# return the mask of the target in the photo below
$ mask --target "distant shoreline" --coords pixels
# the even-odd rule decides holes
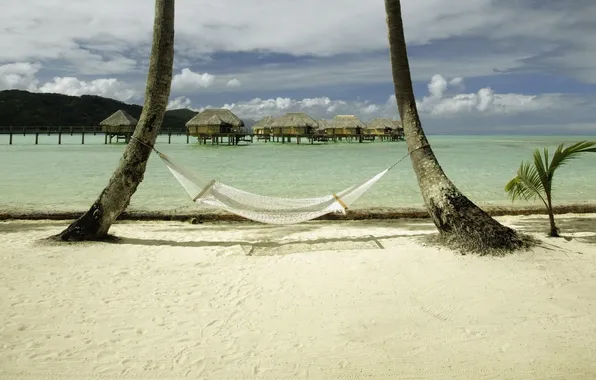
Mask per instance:
[[[174,212],[140,211],[124,211],[117,220],[140,221],[189,221],[194,218],[198,223],[209,222],[232,221],[236,222],[257,223],[227,212],[192,212],[188,211]],[[421,207],[416,208],[382,209],[356,209],[348,211],[348,215],[328,214],[314,220],[346,221],[353,220],[367,220],[414,219],[430,219],[427,211]],[[81,216],[86,210],[79,211],[0,211],[0,221],[11,220],[74,220]],[[491,206],[479,206],[485,211],[492,216],[539,215],[546,215],[544,208],[539,206],[513,207]],[[596,213],[596,203],[591,204],[573,204],[554,207],[556,214],[583,214]]]

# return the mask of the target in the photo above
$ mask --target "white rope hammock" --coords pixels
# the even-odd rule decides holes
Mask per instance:
[[[288,198],[265,196],[252,193],[230,186],[215,180],[208,181],[196,176],[175,163],[163,153],[158,154],[173,175],[196,204],[214,206],[251,220],[269,224],[291,224],[304,222],[332,212],[345,214],[347,208],[387,173],[389,169],[384,170],[360,185],[352,186],[337,193],[314,198]]]
[[[193,201],[198,205],[213,206],[254,221],[270,224],[293,224],[308,221],[330,213],[346,214],[346,210],[360,197],[386,174],[391,169],[409,155],[409,152],[397,162],[364,182],[347,188],[336,193],[310,198],[287,198],[266,196],[252,193],[227,185],[216,180],[206,180],[195,175],[172,161],[169,157],[137,139],[133,137],[131,138],[154,150],[159,156]]]

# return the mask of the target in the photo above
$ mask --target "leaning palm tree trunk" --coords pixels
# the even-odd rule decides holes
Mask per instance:
[[[153,146],[157,137],[165,112],[170,92],[174,52],[174,26],[175,0],[156,0],[153,33],[153,40],[143,110],[133,135],[134,137],[126,147],[119,165],[113,174],[108,184],[100,194],[89,210],[62,232],[54,237],[61,240],[74,241],[100,239],[106,237],[109,229],[118,217],[128,206],[131,198],[142,181],[151,150],[148,146]]]
[[[514,230],[500,224],[461,193],[444,173],[434,154],[422,128],[417,109],[412,84],[402,21],[400,0],[385,0],[392,71],[397,103],[412,163],[426,207],[444,242],[466,251],[484,254],[493,252],[517,250],[527,244]]]

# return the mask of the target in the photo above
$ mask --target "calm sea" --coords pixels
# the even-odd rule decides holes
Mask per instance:
[[[407,151],[405,142],[303,144],[257,143],[244,146],[202,146],[192,141],[186,145],[186,136],[172,136],[172,144],[167,144],[167,136],[159,136],[157,147],[177,162],[204,178],[214,178],[233,186],[252,192],[268,195],[290,197],[307,197],[329,194],[365,180],[381,171],[404,155]],[[8,135],[0,135],[0,208],[5,211],[83,211],[88,208],[108,181],[122,154],[125,143],[103,145],[103,135],[87,136],[83,146],[79,135],[63,136],[62,145],[57,145],[57,136],[40,135],[39,145],[34,145],[34,135],[15,135],[13,145],[8,145]],[[428,136],[433,148],[445,172],[463,192],[479,205],[512,206],[504,191],[504,186],[514,175],[522,160],[531,159],[533,148],[547,147],[552,151],[560,142],[571,143],[596,137],[532,136]],[[196,206],[157,156],[152,154],[144,180],[133,198],[129,210],[172,212],[194,210]],[[423,205],[409,157],[396,167],[354,204],[353,208],[388,208],[393,209],[419,207]],[[596,203],[596,154],[586,154],[560,168],[555,177],[555,205]],[[520,201],[513,206],[528,204]]]

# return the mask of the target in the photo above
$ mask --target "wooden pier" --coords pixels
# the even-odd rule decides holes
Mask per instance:
[[[104,144],[111,144],[114,137],[116,137],[116,142],[122,141],[127,144],[130,140],[131,133],[119,133],[102,131],[102,128],[98,126],[46,126],[40,127],[4,126],[0,126],[0,135],[8,135],[8,143],[12,146],[15,135],[21,135],[25,136],[30,135],[34,135],[34,144],[39,144],[40,136],[56,136],[56,141],[58,145],[62,145],[62,139],[63,135],[80,135],[81,139],[81,144],[85,144],[85,137],[91,135],[104,134]],[[189,143],[189,136],[182,128],[176,129],[161,130],[159,135],[168,134],[168,143],[171,143],[171,135],[187,135],[187,143]]]
[[[75,134],[80,134],[81,138],[81,144],[85,144],[85,136],[90,134],[95,135],[98,133],[102,133],[100,127],[71,126],[61,127],[45,126],[47,127],[15,127],[11,126],[5,127],[0,126],[0,135],[9,135],[9,145],[13,145],[13,136],[22,134],[23,136],[30,135],[34,135],[34,143],[37,145],[41,136],[45,135],[49,136],[53,135],[57,135],[57,143],[58,145],[62,144],[62,136],[65,134],[72,136]]]
[[[352,142],[399,141],[404,140],[403,135],[384,135],[362,134],[358,135],[340,134],[287,134],[236,132],[228,133],[201,134],[192,137],[185,128],[170,128],[160,130],[159,135],[168,135],[168,144],[172,143],[172,136],[186,136],[186,144],[190,143],[192,138],[197,138],[197,142],[201,145],[224,145],[235,146],[244,143],[252,144],[255,140],[269,143],[280,143],[313,144],[335,142]],[[85,144],[86,136],[104,134],[104,144],[112,144],[114,137],[117,143],[128,143],[130,139],[130,133],[116,133],[112,131],[102,131],[101,126],[51,126],[33,127],[11,126],[0,126],[0,135],[8,135],[8,144],[13,145],[14,136],[22,134],[24,136],[31,135],[35,145],[39,144],[40,140],[46,136],[54,136],[55,141],[58,145],[62,144],[63,135],[80,135],[80,144]]]

